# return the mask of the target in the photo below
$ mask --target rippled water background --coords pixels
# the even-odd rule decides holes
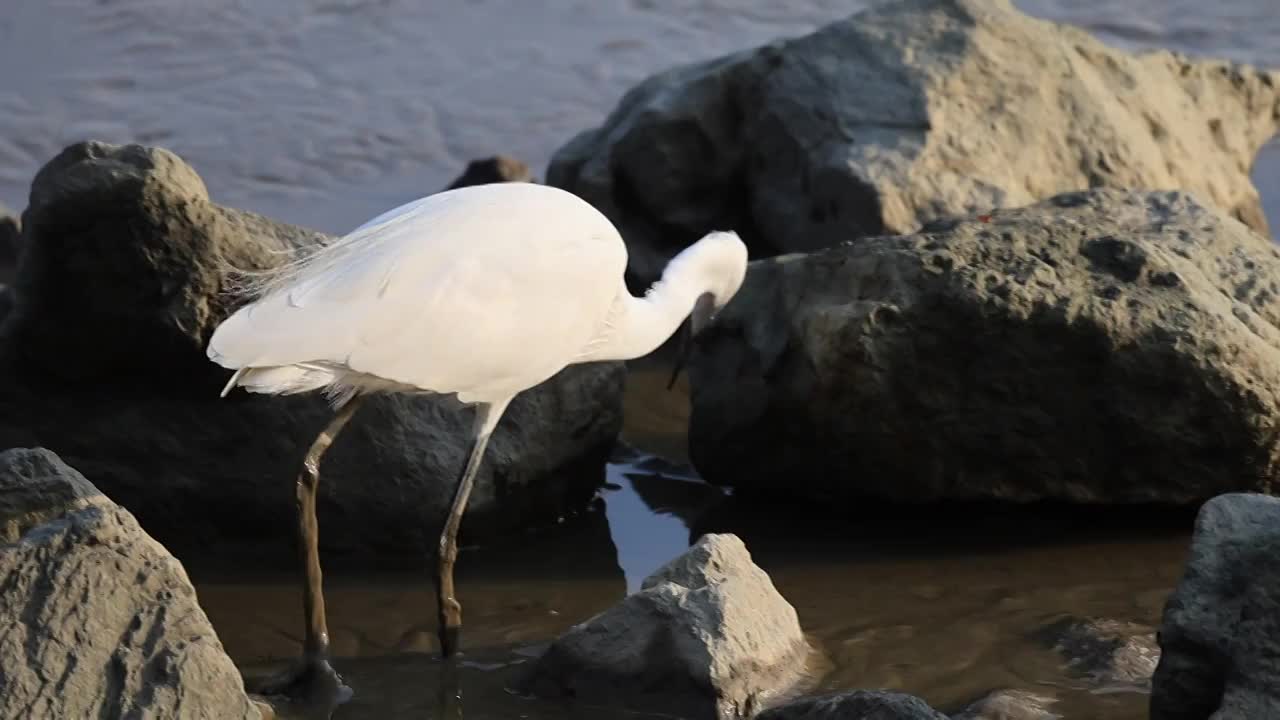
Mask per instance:
[[[472,158],[499,152],[513,153],[541,173],[551,153],[575,133],[598,123],[626,89],[656,70],[807,31],[866,5],[862,0],[586,0],[427,2],[410,0],[14,0],[0,14],[0,201],[21,210],[33,172],[64,145],[86,137],[164,145],[195,165],[218,201],[331,232],[343,232],[389,207],[442,187]],[[1017,0],[1027,12],[1084,26],[1111,42],[1129,46],[1160,46],[1280,67],[1280,15],[1273,0],[1124,0]],[[1280,151],[1272,151],[1261,173],[1272,217],[1280,216]]]
[[[0,201],[21,210],[32,174],[62,146],[82,138],[143,142],[172,148],[197,167],[218,202],[339,233],[391,206],[442,187],[471,159],[501,151],[524,159],[540,176],[551,153],[575,133],[598,123],[626,89],[653,71],[812,29],[865,4],[849,0],[471,0],[465,3],[393,0],[13,0],[0,15]],[[876,514],[849,507],[845,537],[803,535],[778,516],[719,519],[741,533],[833,664],[824,688],[891,687],[917,693],[948,711],[994,688],[1022,688],[1057,697],[1065,718],[1145,718],[1145,698],[1139,693],[1097,690],[1075,676],[1034,634],[1060,618],[1099,616],[1156,624],[1166,595],[1181,571],[1187,522],[1087,510],[1054,517]],[[615,602],[649,572],[688,544],[700,510],[718,491],[626,465],[614,465],[597,511],[541,538],[463,552],[458,577],[467,611],[469,660],[461,674],[466,718],[635,717],[527,701],[504,690],[520,662],[558,632]],[[377,568],[334,560],[326,572],[337,664],[358,693],[337,718],[433,717],[439,666],[431,656],[432,590],[420,568]],[[1018,0],[1031,13],[1084,26],[1111,43],[1132,47],[1158,46],[1280,67],[1280,11],[1273,0]],[[296,652],[300,629],[296,584],[289,564],[259,567],[260,554],[228,560],[180,553],[230,654],[252,672]],[[639,371],[629,382],[627,439],[648,450],[677,458],[682,452],[687,395],[661,392],[655,375]],[[1280,148],[1273,142],[1254,169],[1273,226],[1280,225]]]

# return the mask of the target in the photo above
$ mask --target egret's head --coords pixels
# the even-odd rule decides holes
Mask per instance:
[[[697,296],[690,313],[687,331],[682,338],[680,351],[668,387],[673,386],[692,349],[691,339],[707,328],[714,320],[716,315],[734,296],[742,286],[746,273],[748,261],[747,247],[735,232],[716,231],[708,234],[684,251],[671,264],[682,271],[687,266],[699,276],[699,286],[706,289]]]

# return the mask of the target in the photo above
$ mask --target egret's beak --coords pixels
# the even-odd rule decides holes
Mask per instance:
[[[696,301],[688,320],[682,324],[680,345],[673,371],[666,389],[672,389],[680,373],[687,363],[693,349],[693,338],[710,324],[714,310],[714,297],[709,293],[703,293]]]

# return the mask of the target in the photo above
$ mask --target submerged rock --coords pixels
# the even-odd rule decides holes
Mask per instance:
[[[947,720],[947,716],[933,709],[921,699],[902,693],[886,691],[852,691],[804,698],[770,709],[757,716],[757,720]]]
[[[1046,629],[1045,637],[1067,662],[1069,668],[1083,675],[1099,687],[1127,685],[1145,689],[1149,688],[1152,675],[1158,662],[1160,653],[1154,630],[1148,626],[1137,623],[1110,619],[1065,619]]]
[[[1059,720],[1062,716],[1051,712],[1049,708],[1056,703],[1056,699],[1021,690],[998,690],[985,696],[967,707],[960,713],[954,716],[952,720]]]
[[[743,543],[734,535],[705,535],[687,551],[648,577],[639,591],[608,610],[572,628],[531,665],[521,683],[526,690],[545,697],[571,698],[586,703],[678,714],[692,719],[751,718],[763,707],[795,688],[803,677],[810,650],[802,634],[794,608],[777,592],[767,574],[753,563]]]
[[[237,302],[235,271],[268,268],[294,249],[329,240],[318,233],[212,203],[197,173],[176,155],[158,148],[82,143],[68,147],[41,170],[34,181],[14,308],[0,328],[0,447],[49,446],[89,476],[164,541],[194,543],[241,537],[294,536],[293,485],[307,447],[333,413],[320,395],[280,398],[234,393],[224,400],[217,397],[229,374],[205,357],[207,338]],[[358,413],[323,460],[319,505],[322,543],[332,547],[422,550],[435,540],[469,447],[471,415],[443,397],[373,397]],[[584,507],[603,478],[604,462],[621,425],[622,364],[574,366],[513,401],[490,444],[461,533],[472,538],[550,521]]]
[[[1162,653],[1153,678],[1150,711],[1150,720],[1188,720],[1280,717],[1280,547],[1280,500],[1269,496],[1233,493],[1214,498],[1203,505],[1198,516],[1185,572],[1166,605],[1158,637]]]
[[[5,534],[0,554],[0,717],[32,720],[94,717],[219,718],[260,718],[259,707],[248,698],[239,675],[200,606],[182,565],[139,527],[133,516],[104,496],[80,474],[45,449],[14,449],[0,452],[0,526]]]
[[[617,223],[628,243],[632,284],[655,280],[667,259],[711,229],[737,229],[755,257],[809,251],[865,236],[913,232],[932,219],[1023,205],[1063,192],[1098,186],[1190,190],[1265,235],[1266,221],[1249,174],[1254,155],[1280,128],[1280,74],[1221,61],[1197,61],[1165,51],[1134,55],[1106,45],[1078,29],[1028,17],[1006,0],[905,0],[880,4],[810,34],[653,75],[628,92],[601,127],[578,135],[554,154],[547,181],[584,197]]]
[[[504,155],[490,157],[471,161],[460,176],[455,179],[446,189],[453,189],[468,186],[505,182],[533,182],[534,179],[528,166],[520,160]]]
[[[754,262],[739,293],[698,341],[689,367],[692,390],[690,457],[708,482],[737,486],[740,495],[774,493],[827,504],[871,496],[908,502],[951,499],[1060,500],[1093,503],[1194,503],[1223,491],[1270,488],[1280,453],[1280,319],[1280,250],[1237,221],[1183,193],[1098,190],[1062,195],[1026,208],[934,224],[919,235],[870,238],[822,251]]]

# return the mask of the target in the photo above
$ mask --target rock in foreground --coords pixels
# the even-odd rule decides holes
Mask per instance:
[[[292,251],[329,240],[324,235],[214,204],[196,172],[173,153],[157,148],[84,143],[68,147],[41,170],[33,184],[14,306],[0,329],[0,447],[47,446],[95,479],[98,486],[137,515],[152,534],[168,543],[294,535],[293,485],[307,447],[333,414],[323,396],[263,397],[236,392],[224,400],[217,397],[229,374],[204,355],[208,337],[238,302],[233,272],[268,268]],[[319,507],[322,542],[356,549],[421,550],[435,540],[468,450],[472,418],[445,399],[420,397],[375,397],[360,410],[323,460]],[[611,363],[571,367],[513,402],[491,442],[463,526],[464,537],[525,528],[584,508],[603,477],[604,462],[621,425],[622,365]]]
[[[1099,190],[1061,195],[1030,207],[936,224],[917,235],[867,239],[803,256],[789,256],[752,263],[744,287],[700,339],[691,362],[691,459],[707,480],[749,493],[781,493],[821,503],[871,496],[908,502],[953,499],[1193,504],[1224,491],[1270,488],[1280,449],[1280,250],[1244,225],[1185,194]]]
[[[1214,498],[1203,506],[1198,516],[1185,573],[1166,605],[1159,636],[1162,653],[1152,683],[1150,720],[1227,720],[1280,717],[1280,500],[1269,496],[1233,493]]]
[[[709,230],[737,229],[756,257],[814,250],[863,236],[913,232],[931,219],[1028,204],[1063,192],[1095,187],[1186,189],[1266,234],[1259,196],[1249,177],[1254,155],[1279,127],[1280,74],[1219,61],[1195,61],[1162,50],[1137,56],[1105,45],[1079,29],[1030,18],[1006,0],[901,0],[883,3],[805,36],[654,75],[626,94],[601,128],[581,134],[556,153],[547,180],[587,199],[619,225],[629,245],[631,281],[643,285],[655,279],[668,258]]]
[[[932,708],[922,700],[907,694],[885,691],[852,691],[821,696],[806,697],[766,711],[757,716],[758,720],[948,720],[946,716]]]
[[[778,593],[766,573],[754,564],[741,540],[732,535],[704,535],[690,549],[644,580],[641,590],[605,612],[571,629],[554,643],[531,667],[522,684],[528,690],[539,695],[710,720],[748,718],[796,686],[803,676],[809,651],[794,610]]]
[[[195,591],[180,563],[140,528],[131,514],[100,494],[86,479],[46,449],[15,449],[0,453],[0,518],[5,536],[0,549],[0,702],[0,717],[36,720],[72,718],[260,718],[258,707],[248,699],[239,675],[197,601]]]
[[[969,705],[960,713],[954,716],[952,720],[1059,720],[1063,717],[1050,711],[1050,707],[1056,703],[1056,699],[1021,690],[1000,690],[992,692]]]

